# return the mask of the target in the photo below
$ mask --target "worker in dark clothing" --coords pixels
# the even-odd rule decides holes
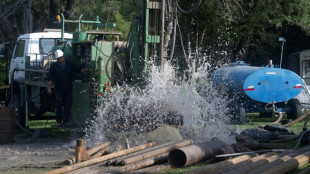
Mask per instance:
[[[55,111],[57,124],[56,127],[60,127],[63,126],[70,127],[69,120],[71,112],[72,100],[72,84],[73,78],[72,73],[74,72],[78,73],[87,71],[84,69],[78,68],[76,65],[68,61],[65,61],[63,51],[59,50],[55,50],[55,57],[57,60],[57,62],[53,63],[50,68],[48,76],[48,84],[47,91],[50,96],[52,93],[51,86],[53,80],[54,84],[55,100],[55,105],[56,109]]]

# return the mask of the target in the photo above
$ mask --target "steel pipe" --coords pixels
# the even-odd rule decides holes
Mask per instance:
[[[208,165],[202,168],[189,172],[188,174],[206,174],[219,170],[223,168],[232,167],[230,166],[236,165],[242,162],[252,158],[255,155],[253,154],[246,154],[248,155],[244,155],[227,160],[217,163],[216,163],[212,165]]]
[[[147,152],[143,154],[135,156],[133,156],[129,158],[123,159],[119,164],[124,166],[125,165],[131,164],[135,162],[143,160],[168,152],[178,148],[184,147],[189,145],[192,144],[193,141],[191,140],[184,140],[180,141],[168,146],[153,150],[154,151]]]
[[[267,170],[262,173],[267,174],[272,174],[276,173],[279,174],[283,174],[291,171],[309,162],[310,156],[310,151],[308,151],[295,157],[290,159],[284,163],[284,161],[282,164],[275,166],[273,166]]]
[[[104,149],[109,146],[110,146],[111,142],[105,142],[103,143],[98,145],[91,148],[92,149],[87,150],[87,154],[90,156],[94,154],[102,149]],[[73,156],[68,159],[69,160],[64,161],[64,165],[65,164],[71,165],[76,163],[76,161],[75,156]]]
[[[131,153],[142,150],[155,145],[157,143],[153,142],[149,142],[149,143],[134,147],[124,150],[117,152],[112,153],[108,155],[103,156],[96,158],[91,159],[87,161],[85,161],[71,165],[72,166],[67,166],[53,170],[43,173],[46,174],[57,174],[69,172],[88,166],[92,165],[109,160],[113,158],[114,158]]]
[[[161,148],[172,145],[173,144],[177,142],[170,142],[168,143],[167,143],[151,147],[138,152],[133,153],[128,155],[119,157],[115,159],[107,161],[106,166],[115,165],[115,166],[119,164],[117,163],[121,163],[122,160],[135,156],[142,155],[145,153],[153,151],[158,149]]]
[[[223,153],[224,150],[226,154],[227,153],[232,153],[235,151],[230,147],[227,151],[229,145],[220,140],[213,140],[215,141],[211,141],[203,143],[190,145],[188,146],[173,150],[169,153],[168,160],[171,166],[174,167],[183,167],[191,165],[207,159],[214,158],[216,154]]]

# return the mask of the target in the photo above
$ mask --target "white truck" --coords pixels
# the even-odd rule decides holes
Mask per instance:
[[[26,56],[30,56],[30,64],[28,63],[32,68],[30,69],[49,70],[44,68],[47,63],[53,61],[57,61],[52,59],[50,52],[53,47],[61,41],[61,31],[48,31],[46,32],[41,32],[25,34],[18,37],[16,42],[14,48],[10,63],[9,74],[9,82],[10,88],[7,94],[9,101],[9,105],[16,108],[17,118],[23,120],[19,120],[22,124],[27,126],[27,122],[25,125],[25,113],[30,113],[41,114],[47,111],[49,111],[48,108],[54,108],[52,107],[44,106],[45,103],[40,102],[46,100],[47,94],[44,98],[44,95],[38,97],[30,102],[29,103],[30,106],[26,107],[28,109],[34,110],[36,112],[25,111],[25,89],[24,82],[25,84],[26,66]],[[64,39],[69,47],[73,38],[72,34],[64,33]]]

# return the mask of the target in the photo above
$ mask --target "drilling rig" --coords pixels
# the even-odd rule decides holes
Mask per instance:
[[[179,63],[178,59],[172,60],[175,46],[177,20],[176,16],[179,6],[176,1],[168,0],[142,0],[142,9],[140,15],[133,18],[127,43],[118,39],[122,33],[106,29],[110,27],[115,27],[116,23],[108,23],[102,24],[98,16],[94,21],[82,20],[83,15],[80,15],[79,20],[67,20],[62,13],[58,18],[59,22],[62,24],[61,37],[57,44],[45,58],[32,60],[30,54],[25,56],[25,68],[14,67],[10,72],[10,77],[13,83],[16,72],[25,72],[24,87],[23,91],[12,87],[10,92],[13,97],[16,92],[23,96],[19,102],[24,104],[15,106],[20,124],[24,127],[28,126],[27,121],[38,118],[47,118],[41,115],[47,112],[54,112],[53,97],[46,94],[47,82],[47,75],[50,63],[53,63],[53,54],[56,49],[60,49],[64,51],[65,55],[65,59],[74,62],[76,65],[89,70],[86,74],[77,73],[73,82],[73,97],[71,122],[76,125],[85,125],[87,120],[91,119],[94,110],[99,97],[103,95],[107,89],[113,86],[120,85],[124,83],[142,85],[144,74],[148,72],[150,60],[157,66],[163,66],[168,60],[175,64],[176,70]],[[78,23],[78,30],[70,33],[73,35],[69,45],[68,38],[64,38],[66,30],[65,23]],[[81,24],[94,24],[94,30],[85,31],[81,31]],[[201,2],[200,0],[193,8],[197,8]],[[121,58],[120,54],[126,55]]]

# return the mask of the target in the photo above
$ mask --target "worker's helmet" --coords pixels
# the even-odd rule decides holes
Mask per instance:
[[[55,51],[55,58],[57,59],[64,56],[64,55],[63,51],[58,49],[58,50]]]

